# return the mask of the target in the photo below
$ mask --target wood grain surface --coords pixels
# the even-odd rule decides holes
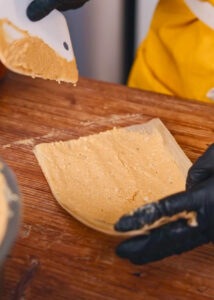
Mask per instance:
[[[189,158],[193,161],[214,141],[214,106],[136,90],[117,85],[82,79],[76,88],[70,85],[40,80],[35,80],[10,73],[8,73],[4,80],[0,81],[0,156],[13,168],[18,180],[23,199],[23,221],[19,237],[7,262],[5,269],[3,299],[41,300],[46,299],[56,300],[85,299],[164,299],[168,300],[193,299],[214,299],[214,245],[206,245],[188,253],[144,266],[135,266],[116,257],[113,250],[118,243],[117,239],[91,230],[72,218],[56,202],[51,194],[47,183],[32,152],[32,147],[38,143],[70,139],[102,131],[117,126],[127,126],[144,122],[154,117],[160,118],[172,133]]]
[[[0,62],[0,79],[5,75],[6,71],[6,69],[4,65]]]

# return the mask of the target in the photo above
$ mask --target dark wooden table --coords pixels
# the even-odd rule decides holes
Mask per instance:
[[[9,73],[0,84],[0,155],[13,169],[18,179],[23,198],[23,221],[19,238],[6,264],[4,283],[4,299],[40,300],[101,299],[164,299],[168,300],[185,299],[197,300],[214,299],[214,245],[204,246],[178,257],[172,257],[159,262],[140,267],[119,259],[114,253],[114,249],[119,241],[89,229],[75,220],[58,205],[51,194],[47,183],[32,152],[32,148],[36,143],[71,139],[105,130],[117,126],[125,126],[144,122],[154,117],[159,117],[170,130],[186,153],[194,161],[214,140],[214,106],[136,90],[117,85],[82,79],[76,88],[70,85],[40,80],[36,80]]]

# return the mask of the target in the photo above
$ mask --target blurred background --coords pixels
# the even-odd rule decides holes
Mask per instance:
[[[147,33],[155,7],[157,4],[158,0],[90,0],[85,6],[80,9],[65,13],[69,26],[73,45],[80,73],[80,75],[95,79],[118,83],[126,83],[128,74],[135,55],[136,49],[145,37]]]

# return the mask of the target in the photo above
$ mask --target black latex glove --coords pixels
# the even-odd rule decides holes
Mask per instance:
[[[65,11],[71,9],[75,9],[80,7],[84,5],[88,0],[35,0],[33,1],[32,1],[27,10],[27,15],[31,21],[37,21],[43,18],[47,15],[53,10],[56,9],[61,11]]]
[[[163,199],[158,202],[146,205],[135,211],[134,215],[127,215],[121,218],[115,226],[116,230],[122,232],[139,229],[148,224],[152,224],[163,216],[172,216],[178,213],[185,211],[189,212],[193,211],[197,213],[197,218],[198,226],[194,227],[190,227],[184,219],[165,225],[151,231],[149,235],[138,236],[130,239],[123,242],[117,247],[116,252],[120,257],[128,259],[135,264],[144,264],[162,259],[173,254],[179,254],[214,240],[214,143],[201,158],[200,157],[189,171],[186,186],[186,191],[181,193],[176,194]]]

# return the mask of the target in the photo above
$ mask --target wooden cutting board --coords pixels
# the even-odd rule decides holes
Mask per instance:
[[[23,222],[19,238],[6,264],[4,283],[3,299],[24,299],[28,300],[55,299],[164,299],[208,299],[214,299],[214,247],[210,244],[178,257],[173,257],[144,266],[135,266],[116,257],[114,249],[119,239],[93,231],[72,218],[55,201],[32,151],[33,146],[39,143],[71,139],[109,129],[115,126],[129,126],[143,123],[155,117],[160,118],[172,133],[189,158],[193,161],[214,141],[214,106],[136,90],[121,86],[83,79],[75,89],[71,85],[32,79],[9,73],[0,84],[0,155],[13,169],[17,176],[24,202]]]

